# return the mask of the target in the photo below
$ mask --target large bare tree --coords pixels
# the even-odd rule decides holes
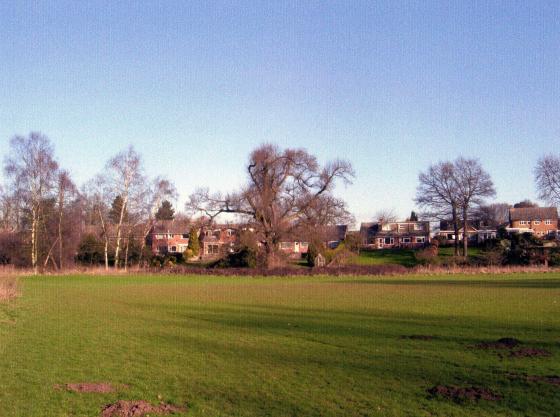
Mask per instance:
[[[452,162],[447,161],[431,165],[426,171],[419,174],[419,184],[416,191],[415,203],[423,210],[423,216],[430,219],[437,220],[447,220],[451,219],[454,229],[454,252],[455,256],[459,256],[459,235],[460,221],[459,217],[460,201],[460,197],[456,186],[455,175],[455,168]]]
[[[63,230],[64,220],[64,216],[68,204],[77,197],[77,188],[71,179],[69,172],[65,170],[61,170],[58,174],[56,185],[58,213],[57,237],[58,247],[58,265],[59,269],[63,269],[64,267],[63,261],[65,257],[63,252],[64,246]]]
[[[88,224],[97,226],[101,228],[101,237],[103,238],[104,252],[104,261],[105,269],[109,270],[109,251],[110,245],[109,222],[109,213],[110,211],[108,201],[110,201],[112,193],[110,193],[105,185],[105,179],[100,174],[86,183],[82,189],[82,195],[84,202],[86,212],[91,214],[88,220]]]
[[[11,190],[11,194],[21,199],[22,204],[30,214],[31,263],[34,273],[38,273],[39,242],[41,238],[40,231],[40,226],[43,203],[51,197],[56,185],[58,165],[54,158],[53,146],[48,138],[40,133],[33,132],[26,136],[14,136],[10,141],[9,157],[5,160],[4,169]]]
[[[206,189],[200,189],[190,196],[187,207],[190,211],[202,213],[212,219],[223,213],[232,213],[244,216],[255,224],[257,234],[261,239],[265,254],[264,263],[269,268],[277,265],[277,246],[281,239],[298,229],[303,229],[313,224],[335,224],[340,219],[347,219],[349,215],[344,202],[333,195],[336,182],[350,183],[354,173],[350,163],[343,160],[334,160],[321,167],[315,156],[302,149],[283,149],[271,144],[266,144],[258,147],[251,153],[246,168],[248,180],[246,185],[236,192],[223,195],[219,193],[212,194]]]
[[[472,209],[483,204],[485,199],[490,197],[494,197],[496,193],[493,183],[489,174],[485,171],[480,163],[477,159],[467,159],[460,156],[454,163],[454,173],[453,177],[462,213],[463,231],[463,256],[468,257],[468,236],[467,231],[470,213]]]
[[[538,161],[535,170],[535,181],[539,199],[541,199],[549,204],[556,206],[560,206],[560,156],[552,155],[542,157]]]

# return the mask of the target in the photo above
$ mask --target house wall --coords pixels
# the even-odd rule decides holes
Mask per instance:
[[[537,236],[545,236],[551,233],[556,231],[558,226],[558,219],[545,219],[543,220],[515,220],[510,223],[511,228],[517,228],[521,229],[528,228],[533,230]]]
[[[153,254],[172,253],[180,253],[184,252],[187,248],[189,240],[188,237],[184,238],[182,234],[154,233],[152,236],[152,244],[151,246]],[[165,252],[161,250],[164,247],[168,248]]]

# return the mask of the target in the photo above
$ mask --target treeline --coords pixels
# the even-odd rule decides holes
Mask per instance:
[[[132,146],[110,158],[100,169],[100,173],[79,187],[74,182],[70,173],[58,164],[50,139],[39,133],[32,133],[27,136],[14,136],[10,141],[4,165],[5,182],[0,191],[0,262],[32,267],[36,273],[44,269],[61,270],[77,262],[125,269],[132,265],[145,265],[151,255],[146,239],[157,220],[176,217],[187,222],[191,216],[201,216],[210,223],[225,212],[239,216],[251,227],[253,240],[258,242],[258,264],[269,269],[279,266],[283,260],[278,253],[279,242],[290,236],[303,236],[317,246],[322,242],[320,231],[324,225],[352,224],[354,220],[345,202],[334,194],[337,183],[350,184],[355,175],[352,166],[347,160],[337,159],[321,165],[313,155],[302,149],[281,149],[275,145],[265,144],[252,151],[244,168],[247,175],[246,183],[238,190],[225,194],[212,192],[206,188],[198,188],[189,198],[185,206],[185,214],[175,213],[171,203],[177,196],[173,181],[162,177],[149,177],[145,171],[142,158]],[[495,189],[490,176],[476,159],[459,158],[454,161],[438,162],[420,174],[415,202],[423,210],[421,217],[431,220],[445,219],[451,221],[456,232],[470,223],[473,216],[492,215],[505,212],[502,204],[489,205],[486,200],[495,196]],[[538,161],[535,171],[535,179],[540,198],[555,206],[560,205],[560,157],[546,156]],[[468,244],[466,238],[462,245],[462,253],[466,258]],[[455,252],[459,256],[460,241],[455,241]]]

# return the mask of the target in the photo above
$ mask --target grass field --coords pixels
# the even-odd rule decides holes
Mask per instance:
[[[351,263],[358,265],[378,265],[395,264],[407,267],[413,267],[419,264],[414,255],[414,250],[406,249],[378,249],[376,250],[362,251],[351,260]],[[445,260],[454,256],[454,247],[439,247],[439,257],[441,261],[445,261]],[[478,248],[474,247],[469,249],[469,255],[474,256],[479,255],[482,251]]]
[[[560,408],[560,386],[514,378],[510,374],[543,376],[560,374],[560,273],[539,275],[465,276],[245,278],[177,276],[97,276],[31,277],[21,279],[21,298],[0,305],[0,416],[99,416],[103,406],[121,399],[160,400],[189,407],[184,416],[555,416]],[[431,398],[425,390],[437,384],[486,387],[502,395],[503,400],[457,403],[441,398]],[[537,358],[514,358],[491,351],[472,349],[472,345],[506,336],[517,337],[526,345],[548,350],[553,356]],[[76,393],[54,389],[55,385],[76,382],[104,382],[127,385],[112,393]],[[431,335],[433,340],[401,339],[405,335]]]

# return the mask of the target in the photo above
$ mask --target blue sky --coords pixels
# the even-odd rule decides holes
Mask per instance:
[[[263,142],[305,147],[324,161],[338,156],[351,160],[358,175],[353,185],[339,190],[359,220],[369,220],[378,209],[394,207],[403,218],[411,211],[418,173],[433,162],[462,155],[479,158],[494,180],[500,201],[512,202],[535,197],[532,170],[539,155],[560,150],[560,2],[519,2],[279,1],[77,2],[20,0],[0,2],[0,153],[6,153],[9,137],[38,129],[54,141],[58,158],[80,184],[100,171],[107,159],[131,142],[143,154],[149,174],[163,174],[174,180],[180,192],[180,207],[197,185],[227,191],[244,182],[244,164],[251,149]]]

